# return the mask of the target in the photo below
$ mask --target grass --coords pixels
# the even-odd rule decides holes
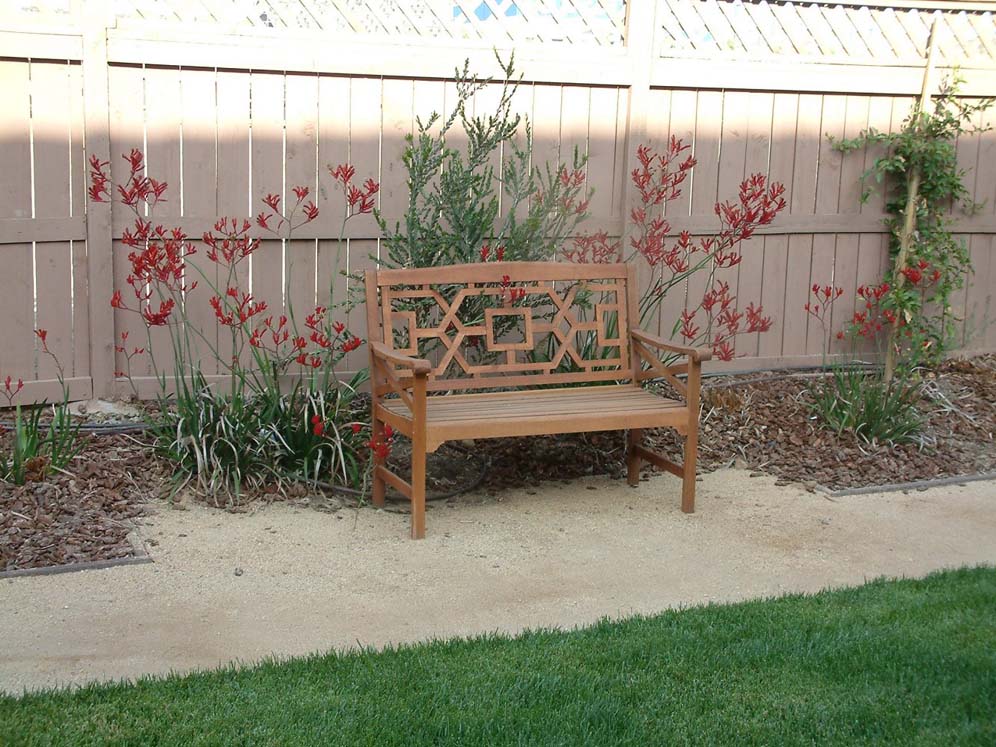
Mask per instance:
[[[922,580],[875,581],[863,587],[724,606],[711,606],[599,624],[573,632],[534,631],[513,639],[499,636],[436,642],[383,651],[324,655],[251,667],[0,699],[0,745],[66,744],[205,745],[422,745],[893,744],[996,744],[996,568],[975,568],[939,573]]]

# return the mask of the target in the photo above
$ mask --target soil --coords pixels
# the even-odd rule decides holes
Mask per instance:
[[[782,483],[797,482],[811,490],[818,485],[833,489],[908,482],[939,477],[969,475],[996,470],[996,354],[965,360],[952,360],[927,375],[920,405],[927,425],[916,444],[869,444],[849,433],[838,435],[821,427],[811,411],[808,390],[816,377],[781,373],[710,378],[704,383],[700,441],[700,473],[731,465],[772,474]],[[167,469],[158,463],[149,445],[131,436],[87,436],[83,451],[65,473],[51,473],[44,481],[18,486],[0,483],[0,571],[121,558],[134,555],[128,535],[147,501],[165,492]],[[427,468],[430,500],[475,486],[493,494],[518,487],[533,492],[540,482],[558,480],[565,482],[598,474],[620,479],[625,473],[623,433],[608,432],[525,438],[494,439],[447,445],[429,457]],[[313,509],[336,512],[354,500],[314,495],[293,485],[291,490],[258,496],[268,501],[308,497]],[[646,432],[649,445],[676,460],[681,458],[679,437],[667,429]],[[407,456],[400,438],[390,465],[401,474],[407,473]]]
[[[99,560],[108,560],[134,556],[134,549],[127,536],[134,528],[133,519],[143,512],[144,503],[158,494],[164,477],[151,453],[149,445],[125,436],[84,436],[83,450],[65,472],[50,471],[43,481],[30,481],[20,486],[0,483],[0,571],[44,567]]]

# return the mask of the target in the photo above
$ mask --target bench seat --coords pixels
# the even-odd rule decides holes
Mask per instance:
[[[664,398],[632,384],[593,386],[430,396],[426,400],[426,430],[427,450],[433,452],[444,442],[452,440],[663,427],[682,428],[688,421],[690,411],[684,402]],[[413,416],[406,403],[401,398],[386,398],[379,403],[377,416],[406,436],[411,436]]]

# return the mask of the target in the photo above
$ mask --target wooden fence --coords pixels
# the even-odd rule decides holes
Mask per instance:
[[[382,183],[379,206],[389,220],[401,213],[407,197],[401,151],[416,117],[447,110],[455,98],[452,70],[466,58],[480,74],[495,73],[491,39],[386,39],[291,29],[234,28],[115,19],[87,1],[85,15],[67,16],[65,25],[13,15],[0,19],[0,302],[0,376],[24,377],[30,398],[55,396],[55,365],[40,352],[33,328],[47,328],[49,346],[63,362],[73,398],[125,393],[113,342],[132,321],[109,307],[112,292],[125,286],[128,253],[117,238],[133,217],[122,205],[86,204],[86,157],[111,161],[115,178],[126,168],[119,155],[137,147],[146,151],[149,174],[169,182],[169,200],[156,218],[198,237],[220,215],[251,216],[260,211],[262,196],[304,183],[320,196],[321,216],[286,244],[269,240],[252,260],[251,291],[278,307],[286,282],[296,309],[312,307],[332,281],[336,255],[350,272],[369,266],[378,252],[378,230],[370,216],[350,220],[343,247],[337,240],[342,211],[325,166],[347,161]],[[857,286],[879,279],[887,256],[881,196],[861,205],[859,177],[877,153],[837,154],[824,136],[851,136],[870,126],[883,130],[898,128],[919,90],[923,59],[916,46],[923,20],[901,22],[910,50],[888,56],[865,30],[865,54],[842,47],[836,56],[815,54],[794,25],[782,26],[795,40],[788,50],[753,32],[724,3],[630,2],[625,44],[516,43],[516,64],[527,76],[514,105],[533,122],[536,163],[566,157],[576,145],[588,154],[587,181],[596,190],[587,227],[625,237],[634,194],[627,178],[638,143],[662,144],[672,133],[693,145],[698,163],[681,199],[667,208],[674,229],[706,234],[717,227],[712,204],[733,197],[743,175],[759,170],[786,184],[790,210],[745,246],[745,260],[729,279],[740,298],[759,300],[775,320],[772,331],[739,341],[736,367],[787,366],[820,362],[821,337],[802,311],[811,283],[834,283],[847,289],[839,311],[850,317]],[[996,350],[993,301],[996,277],[996,134],[989,132],[959,140],[958,155],[981,211],[972,216],[954,215],[975,266],[969,286],[955,298],[961,347],[967,351]],[[985,3],[937,3],[951,14],[944,64],[961,63],[968,97],[996,94],[996,27]],[[214,318],[205,298],[191,301],[192,317],[215,335]],[[668,332],[685,298],[669,297],[658,327]],[[488,111],[497,93],[493,86],[476,97],[477,111]],[[350,371],[366,365],[363,347],[345,362]],[[896,0],[897,13],[931,3]],[[362,313],[348,322],[363,336]],[[689,13],[701,14],[699,33]]]

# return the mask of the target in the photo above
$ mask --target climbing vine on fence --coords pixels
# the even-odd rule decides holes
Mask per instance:
[[[970,102],[958,97],[958,78],[943,83],[931,109],[917,104],[898,132],[884,133],[870,128],[854,138],[837,141],[834,147],[845,154],[872,145],[884,145],[886,150],[863,175],[862,201],[867,201],[879,183],[886,189],[891,264],[882,283],[889,290],[881,305],[890,321],[887,338],[885,379],[891,380],[896,365],[909,367],[938,360],[949,346],[957,317],[949,305],[952,292],[962,286],[972,266],[966,246],[952,234],[951,205],[957,205],[970,214],[979,208],[963,180],[967,172],[958,165],[955,142],[960,135],[977,133],[988,129],[975,123],[976,118],[993,104],[993,98]],[[915,219],[906,224],[908,205],[915,211]]]

